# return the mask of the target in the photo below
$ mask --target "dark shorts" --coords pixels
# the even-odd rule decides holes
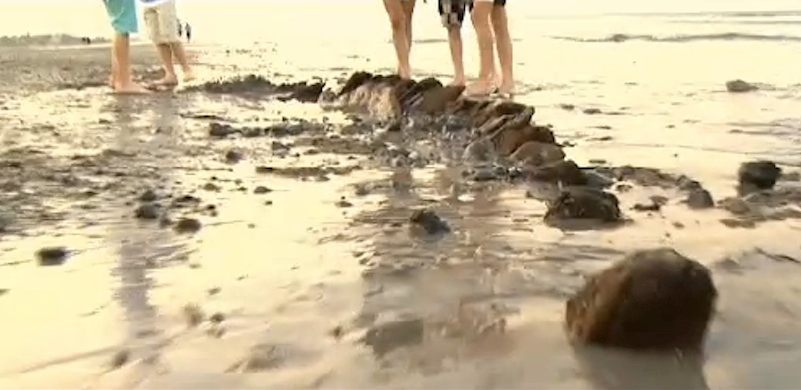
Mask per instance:
[[[506,0],[493,0],[494,7],[495,6],[505,6],[506,4]],[[470,0],[469,3],[469,9],[472,10],[474,2],[474,0]]]
[[[447,28],[461,27],[463,21],[465,16],[467,7],[471,0],[439,0],[438,4],[438,8],[442,21],[443,26]]]

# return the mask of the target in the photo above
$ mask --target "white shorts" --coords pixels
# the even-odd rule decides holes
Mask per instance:
[[[149,33],[150,39],[157,44],[164,44],[180,42],[180,38],[178,34],[178,23],[176,6],[174,1],[167,1],[154,7],[145,7],[144,12],[144,20]]]

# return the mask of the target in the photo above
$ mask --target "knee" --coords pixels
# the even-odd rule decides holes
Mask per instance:
[[[390,18],[390,22],[392,30],[396,32],[405,32],[407,29],[407,24],[404,17],[400,16],[391,16]]]

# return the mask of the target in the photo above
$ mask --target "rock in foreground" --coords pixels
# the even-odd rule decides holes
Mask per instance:
[[[714,308],[717,293],[708,269],[699,263],[684,257],[672,249],[656,249],[637,252],[607,269],[591,277],[583,288],[567,302],[565,319],[566,330],[571,341],[578,344],[586,344],[642,350],[673,350],[700,351]]]
[[[741,164],[738,174],[740,185],[745,188],[766,189],[772,189],[781,175],[781,169],[775,163],[768,161],[754,161]]]

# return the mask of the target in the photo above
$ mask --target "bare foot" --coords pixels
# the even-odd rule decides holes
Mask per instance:
[[[513,96],[515,93],[514,82],[505,82],[501,83],[498,89],[499,93],[505,96]]]
[[[196,77],[195,77],[194,73],[190,70],[185,70],[183,76],[183,81],[185,82],[189,82],[195,80]]]
[[[150,94],[151,92],[138,84],[131,82],[126,83],[118,83],[114,88],[114,93],[122,95],[139,95]]]
[[[492,81],[486,80],[479,80],[467,87],[465,94],[469,96],[488,96],[496,92],[497,89]]]
[[[449,86],[454,87],[464,87],[466,83],[464,77],[457,77],[449,83]]]
[[[171,76],[166,76],[163,78],[154,82],[153,84],[157,86],[174,86],[178,84],[177,76],[173,75]]]
[[[399,67],[398,72],[399,77],[404,80],[410,80],[411,78],[411,69],[407,67]]]

